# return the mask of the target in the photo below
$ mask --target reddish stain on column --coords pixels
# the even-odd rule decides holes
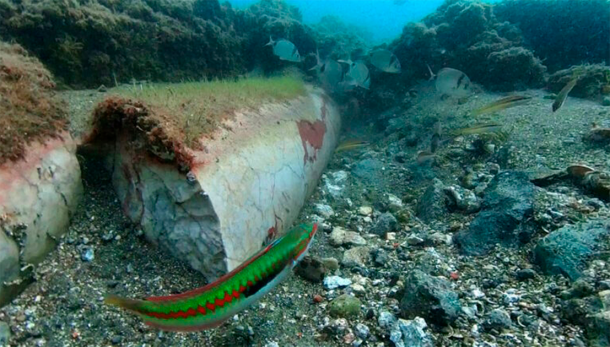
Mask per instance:
[[[304,156],[304,164],[308,162],[314,162],[317,158],[317,151],[322,148],[324,137],[326,130],[326,126],[324,122],[320,120],[316,120],[315,122],[305,121],[298,121],[297,124],[303,147],[305,153]],[[309,153],[307,144],[313,148],[313,153]]]

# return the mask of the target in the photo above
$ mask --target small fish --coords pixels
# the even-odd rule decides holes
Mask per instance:
[[[141,317],[146,324],[163,330],[188,332],[214,328],[219,326],[228,319],[256,302],[290,274],[295,265],[303,258],[311,243],[317,230],[317,224],[303,224],[293,228],[283,236],[261,250],[238,267],[218,279],[214,282],[203,287],[180,294],[160,297],[150,297],[145,300],[128,299],[112,296],[106,296],[105,303],[123,308]]]
[[[462,128],[452,131],[452,134],[456,136],[465,135],[469,135],[489,133],[498,132],[502,130],[502,125],[494,123],[488,123],[484,124],[479,124],[469,127]]]
[[[451,68],[442,68],[436,76],[436,83],[435,81],[436,90],[442,94],[460,98],[466,97],[472,94],[472,85],[470,80],[466,74],[461,71]]]
[[[509,108],[516,106],[521,105],[530,100],[531,100],[531,97],[524,96],[518,95],[514,95],[502,98],[494,102],[488,104],[474,111],[473,110],[473,115],[477,116],[486,113],[493,112]]]
[[[578,77],[576,77],[569,81],[562,89],[558,94],[553,104],[552,105],[552,111],[554,112],[558,110],[564,103],[570,91],[574,88],[578,81]]]
[[[309,70],[316,70],[321,83],[323,88],[329,91],[337,91],[339,84],[342,80],[343,76],[343,70],[341,65],[336,61],[328,58],[323,61],[320,58],[319,53],[316,49],[316,53],[317,65]]]
[[[418,152],[416,159],[417,163],[420,165],[428,164],[433,162],[435,160],[435,156],[431,151],[427,150],[423,150],[423,151]]]
[[[344,81],[345,84],[350,85],[350,84],[361,87],[368,90],[370,86],[370,73],[368,69],[365,64],[361,61],[352,62],[351,60],[339,60],[340,63],[344,63],[349,65],[349,69],[345,76]]]
[[[397,57],[393,53],[388,50],[384,49],[380,49],[374,51],[370,53],[370,61],[373,66],[382,71],[389,73],[401,73],[401,66],[400,62]]]
[[[346,140],[339,144],[335,151],[336,152],[340,152],[355,149],[364,147],[368,145],[369,143],[365,141],[359,140]]]
[[[272,46],[274,54],[279,57],[280,60],[295,62],[301,62],[301,57],[296,46],[291,42],[287,40],[281,39],[275,42],[270,36],[270,42],[264,46]]]

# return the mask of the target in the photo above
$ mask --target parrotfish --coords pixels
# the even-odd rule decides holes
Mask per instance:
[[[272,46],[273,50],[273,53],[277,56],[282,60],[294,62],[301,62],[301,57],[296,46],[291,42],[287,40],[281,39],[275,42],[270,36],[270,41],[264,46]]]
[[[303,224],[295,227],[289,231],[282,237],[265,247],[236,268],[208,285],[180,294],[157,297],[150,297],[144,300],[129,299],[112,296],[106,296],[105,303],[123,308],[141,317],[146,324],[163,330],[187,332],[214,328],[219,326],[228,319],[251,305],[273,289],[279,283],[289,275],[296,264],[303,258],[311,243],[317,230],[317,224]]]
[[[488,104],[472,112],[474,116],[481,115],[487,113],[494,112],[520,105],[532,99],[531,97],[518,95],[514,95],[502,98],[494,102]]]

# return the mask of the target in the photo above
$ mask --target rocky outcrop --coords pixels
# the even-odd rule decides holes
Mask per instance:
[[[48,141],[44,144],[36,143],[28,147],[24,159],[16,162],[6,163],[0,167],[0,306],[21,290],[28,281],[32,271],[32,267],[41,261],[55,246],[59,237],[68,229],[71,215],[77,206],[82,194],[82,184],[80,180],[80,169],[75,153],[76,147],[68,133],[59,138]]]
[[[116,129],[115,149],[109,156],[109,165],[112,171],[113,182],[124,211],[134,223],[140,226],[150,241],[163,247],[170,254],[184,261],[210,279],[215,278],[234,268],[258,250],[265,241],[273,238],[293,223],[306,199],[312,192],[336,144],[340,123],[339,115],[330,100],[318,89],[310,89],[307,95],[282,104],[269,104],[257,110],[238,113],[213,132],[201,139],[201,150],[182,147],[173,137],[159,136],[159,142],[139,139],[141,134],[133,128]],[[126,118],[143,110],[133,110],[134,106],[125,105],[120,110]],[[149,134],[162,134],[162,126],[154,126]],[[137,124],[149,124],[142,120],[133,120]]]

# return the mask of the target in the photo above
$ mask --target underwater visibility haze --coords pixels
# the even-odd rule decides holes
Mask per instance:
[[[397,346],[473,346],[610,346],[610,0],[340,0],[318,1],[290,0],[0,0],[0,346]]]

